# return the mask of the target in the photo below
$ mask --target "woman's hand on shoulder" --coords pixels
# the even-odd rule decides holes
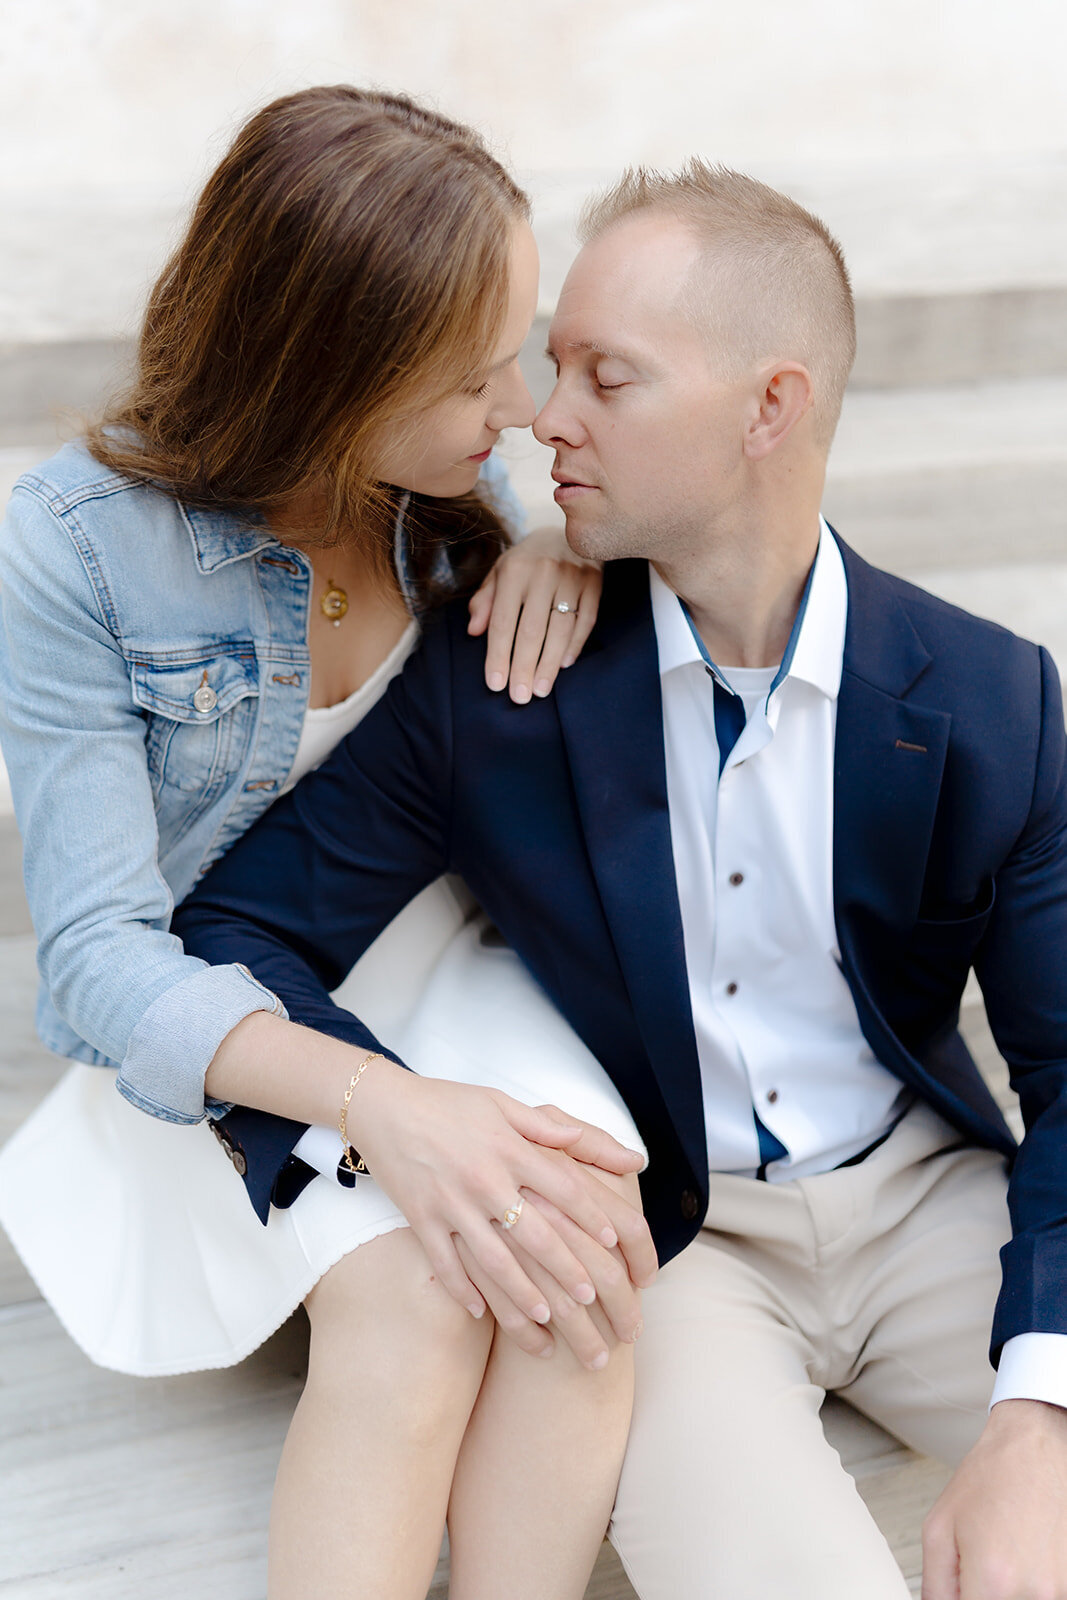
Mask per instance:
[[[549,694],[560,669],[573,664],[589,636],[597,616],[602,585],[601,565],[579,558],[570,549],[561,529],[545,527],[536,529],[502,555],[481,587],[471,598],[469,632],[473,635],[487,634],[486,682],[493,691],[508,688],[512,701],[521,704]]]

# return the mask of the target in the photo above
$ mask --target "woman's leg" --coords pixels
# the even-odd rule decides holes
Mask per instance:
[[[618,1343],[596,1305],[591,1308],[612,1353],[604,1371],[589,1372],[557,1335],[555,1352],[549,1360],[527,1355],[497,1330],[483,1383],[459,1453],[448,1517],[451,1553],[450,1600],[499,1600],[505,1589],[509,1600],[582,1600],[610,1516],[628,1434],[633,1394],[633,1347]],[[613,1184],[639,1205],[637,1179],[614,1179]]]
[[[373,1595],[376,1600],[423,1600],[437,1560],[457,1455],[483,1378],[493,1332],[492,1318],[475,1321],[437,1282],[417,1240],[407,1227],[376,1238],[347,1256],[325,1275],[306,1300],[312,1327],[308,1380],[286,1439],[277,1478],[270,1524],[269,1600],[318,1600]]]

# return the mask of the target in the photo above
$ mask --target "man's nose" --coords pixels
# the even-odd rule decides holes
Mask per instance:
[[[557,380],[552,392],[533,421],[533,434],[542,444],[555,447],[561,444],[576,445],[579,441],[580,429],[564,398],[561,380]]]

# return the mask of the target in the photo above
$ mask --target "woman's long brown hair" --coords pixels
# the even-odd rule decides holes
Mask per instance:
[[[102,464],[201,508],[235,510],[266,521],[290,501],[312,494],[324,509],[315,542],[364,539],[383,578],[391,572],[395,491],[372,480],[369,448],[385,427],[418,422],[413,410],[453,393],[490,359],[505,315],[511,233],[516,220],[529,216],[529,201],[473,131],[400,97],[341,85],[311,89],[276,100],[250,119],[206,185],[184,238],[150,294],[132,386],[86,434],[90,450]],[[506,539],[497,517],[475,494],[450,502],[413,497],[411,566],[423,604],[438,598],[441,545],[455,546],[453,565],[464,587],[478,583]]]

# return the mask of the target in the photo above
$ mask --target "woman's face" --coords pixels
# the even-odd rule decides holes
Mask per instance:
[[[438,402],[386,432],[373,471],[380,481],[433,497],[446,498],[468,493],[474,486],[482,465],[505,427],[529,427],[536,409],[519,367],[518,356],[536,311],[539,262],[533,233],[526,221],[519,221],[513,232],[508,306],[500,339],[486,370],[475,377],[466,390]]]

